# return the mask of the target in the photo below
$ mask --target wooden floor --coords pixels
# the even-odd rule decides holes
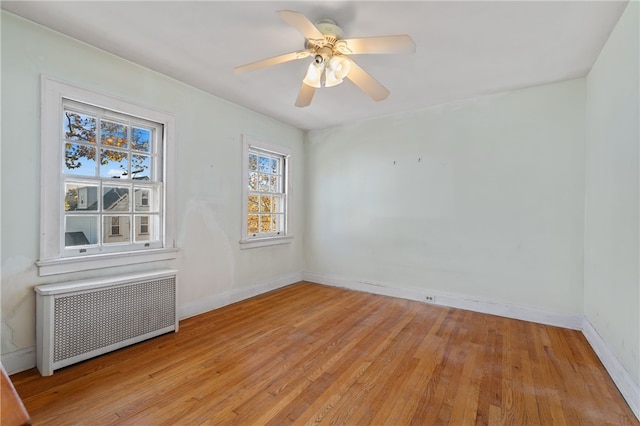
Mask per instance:
[[[639,424],[608,375],[580,332],[417,302],[304,283],[298,284],[182,321],[180,330],[58,371],[51,377],[40,377],[35,369],[11,376],[35,425],[85,424],[90,425],[125,424],[146,425],[239,424],[254,425],[309,424],[388,425],[485,424],[534,425]]]

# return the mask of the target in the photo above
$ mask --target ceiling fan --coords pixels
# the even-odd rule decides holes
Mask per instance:
[[[310,104],[316,89],[322,87],[322,76],[324,75],[324,87],[330,87],[340,84],[345,77],[351,81],[374,100],[379,101],[384,100],[391,92],[354,62],[349,55],[364,54],[382,54],[411,53],[415,52],[415,44],[409,35],[397,35],[344,39],[342,30],[332,19],[321,19],[314,24],[306,17],[302,13],[288,10],[282,10],[277,12],[283,20],[297,29],[305,38],[305,49],[285,54],[240,66],[235,68],[235,72],[245,72],[294,60],[313,57],[302,83],[295,103],[296,107],[305,107]]]

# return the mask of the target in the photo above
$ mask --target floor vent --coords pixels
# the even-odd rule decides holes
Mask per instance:
[[[52,375],[54,370],[178,329],[177,311],[176,306],[177,270],[162,270],[149,273],[37,286],[36,290],[37,324],[37,368],[43,376]]]

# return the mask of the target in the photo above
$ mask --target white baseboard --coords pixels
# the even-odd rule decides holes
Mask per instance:
[[[425,290],[406,289],[393,287],[385,284],[360,281],[314,273],[304,272],[303,277],[305,281],[360,291],[418,301],[427,303],[427,296],[433,297],[434,301],[429,303],[490,314],[581,331],[600,360],[635,415],[640,421],[640,386],[636,384],[609,346],[602,338],[584,315],[575,315],[543,311],[512,305],[506,303],[489,301]]]
[[[418,301],[427,302],[427,296],[434,299],[428,303],[449,307],[457,308],[543,324],[578,330],[582,329],[582,315],[551,312],[513,305],[508,303],[481,299],[434,291],[393,287],[387,284],[353,280],[340,277],[304,272],[303,276],[304,280],[317,283],[354,290]]]
[[[10,375],[36,367],[36,346],[30,346],[32,347],[25,348],[12,352],[2,354],[1,359],[2,364],[6,372]]]
[[[252,297],[289,285],[296,283],[302,280],[302,273],[298,272],[285,275],[256,283],[250,287],[230,290],[223,293],[215,294],[210,297],[183,305],[178,308],[178,315],[181,320],[219,308]]]
[[[610,347],[593,326],[587,317],[583,317],[583,334],[600,360],[639,421],[640,419],[640,386],[634,382],[629,373],[619,360]]]

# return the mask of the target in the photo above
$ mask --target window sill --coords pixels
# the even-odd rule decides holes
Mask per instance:
[[[171,260],[177,257],[178,249],[155,249],[143,251],[95,255],[83,257],[77,257],[63,258],[51,260],[43,260],[35,262],[39,269],[39,276],[46,276],[97,269],[166,260]]]
[[[247,249],[261,247],[277,245],[287,244],[291,243],[294,237],[290,235],[288,236],[270,237],[251,239],[244,240],[240,240],[240,249]]]

